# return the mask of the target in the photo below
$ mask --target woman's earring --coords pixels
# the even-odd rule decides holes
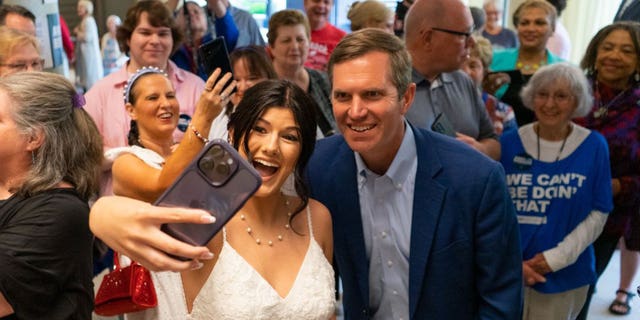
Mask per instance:
[[[31,153],[32,161],[32,165],[35,165],[35,156],[33,150]]]
[[[634,76],[634,78],[636,82],[640,82],[640,73],[638,72],[636,72]]]

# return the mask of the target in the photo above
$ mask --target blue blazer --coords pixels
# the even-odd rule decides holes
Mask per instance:
[[[501,165],[460,142],[442,135],[413,127],[418,155],[411,229],[409,284],[409,313],[412,319],[520,319],[522,300],[522,261],[519,234],[515,211],[506,188],[504,172]],[[333,136],[319,141],[308,166],[308,175],[312,197],[323,203],[331,211],[333,222],[335,262],[342,278],[345,319],[368,319],[372,316],[369,304],[369,262],[366,255],[358,193],[356,165],[354,155],[342,136]]]
[[[621,21],[633,21],[640,22],[640,1],[637,0],[632,2],[627,8],[622,15],[620,12],[621,11],[623,4],[624,6],[624,0],[621,4],[614,18],[614,22]]]

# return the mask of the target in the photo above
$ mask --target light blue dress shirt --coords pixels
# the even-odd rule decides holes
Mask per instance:
[[[369,297],[370,307],[373,315],[372,319],[390,319],[405,320],[409,319],[409,264],[412,214],[415,180],[417,169],[417,154],[414,136],[410,126],[405,122],[405,133],[400,148],[386,173],[380,176],[368,169],[359,154],[355,153],[358,176],[358,188],[366,252],[370,264],[369,273]]]

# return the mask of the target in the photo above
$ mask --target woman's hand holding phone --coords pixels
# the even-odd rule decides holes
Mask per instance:
[[[213,259],[213,255],[206,246],[194,246],[178,240],[160,230],[161,224],[172,223],[211,224],[215,222],[215,218],[206,211],[197,209],[158,207],[145,202],[129,198],[116,196],[101,197],[92,207],[90,215],[90,227],[94,234],[114,250],[126,255],[153,271],[183,271],[196,269],[202,266],[201,260]],[[182,257],[190,260],[185,261],[176,259],[169,255]]]

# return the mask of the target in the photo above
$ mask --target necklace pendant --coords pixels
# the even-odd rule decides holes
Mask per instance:
[[[608,111],[608,109],[604,107],[599,107],[594,113],[594,118],[598,118],[602,117],[606,115]]]

